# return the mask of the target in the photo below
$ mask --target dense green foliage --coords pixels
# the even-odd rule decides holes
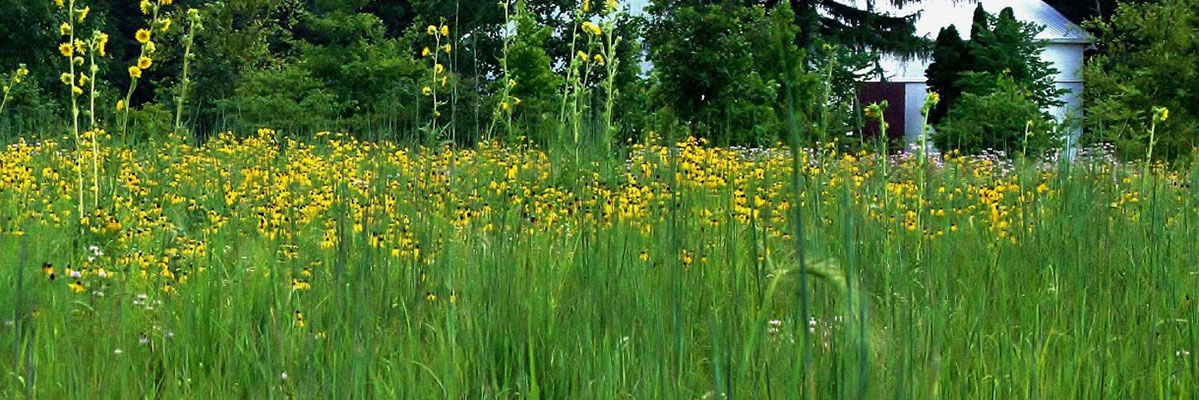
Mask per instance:
[[[768,43],[770,29],[774,28],[762,7],[746,8],[718,5],[662,9],[646,36],[651,49],[650,59],[655,65],[654,76],[656,84],[653,97],[656,102],[666,105],[676,118],[689,127],[689,134],[702,138],[723,139],[737,143],[759,141],[774,142],[781,130],[775,107],[780,100],[780,84],[777,66],[778,55],[768,46],[746,46],[747,43]],[[771,12],[789,14],[789,10],[782,8]],[[723,135],[737,135],[727,139]]]
[[[942,100],[929,113],[929,120],[939,131],[933,138],[939,148],[974,154],[988,150],[1008,150],[1023,149],[1026,125],[1042,127],[1050,125],[1052,118],[1045,110],[1050,106],[1062,104],[1059,99],[1061,92],[1054,86],[1053,75],[1057,72],[1041,56],[1045,45],[1034,38],[1042,27],[1017,20],[1011,8],[1005,8],[997,16],[989,14],[980,6],[976,7],[970,41],[963,41],[955,28],[942,29],[934,45],[932,62],[927,72],[929,89],[940,94]],[[1047,130],[1037,129],[1036,136],[1049,135]],[[1029,150],[1042,151],[1045,147],[1033,145]],[[1030,144],[1050,142],[1035,141]]]
[[[1140,158],[1146,155],[1149,142],[1149,131],[1154,107],[1167,107],[1170,111],[1167,121],[1157,121],[1155,154],[1162,160],[1175,160],[1188,156],[1199,139],[1199,34],[1199,0],[1163,0],[1158,2],[1122,4],[1110,21],[1098,21],[1091,25],[1096,32],[1101,52],[1092,58],[1085,69],[1087,122],[1091,140],[1112,143],[1123,158]]]
[[[168,126],[180,87],[185,10],[196,7],[204,20],[195,45],[182,123],[199,137],[226,130],[244,132],[268,125],[298,137],[320,130],[349,131],[361,137],[417,138],[432,119],[431,102],[422,95],[431,65],[420,58],[424,29],[428,24],[452,26],[446,40],[454,50],[443,60],[450,80],[441,94],[438,122],[456,141],[467,142],[500,134],[545,142],[561,134],[563,96],[574,96],[569,69],[575,53],[581,3],[561,0],[529,0],[506,7],[484,0],[435,1],[421,0],[223,1],[178,0],[162,8],[162,17],[177,22],[154,34],[153,68],[146,68],[130,92],[130,126],[136,139],[162,135],[146,130]],[[782,80],[806,91],[796,106],[813,122],[808,136],[827,139],[825,128],[857,130],[851,113],[858,74],[872,58],[859,50],[920,52],[924,41],[913,36],[912,16],[896,17],[826,1],[689,3],[665,1],[650,10],[648,26],[639,17],[622,12],[614,22],[617,72],[610,83],[597,67],[585,79],[579,111],[589,126],[610,118],[615,141],[641,137],[646,129],[672,129],[672,123],[725,143],[768,144],[779,138]],[[0,116],[0,130],[8,136],[62,132],[69,120],[58,77],[67,63],[54,55],[60,17],[53,1],[0,3],[0,25],[13,34],[0,39],[0,65],[29,63],[34,83],[14,90],[7,115]],[[148,19],[136,2],[87,5],[93,8],[87,26],[111,34],[109,57],[99,60],[97,118],[101,126],[117,129],[125,117],[112,106],[131,84],[125,67],[136,60],[143,44],[133,39]],[[831,78],[824,89],[796,71],[779,73],[779,57],[805,57],[799,68]],[[519,83],[506,94],[520,99],[520,106],[510,105],[512,121],[501,109],[508,79]],[[585,19],[597,17],[607,1],[593,1]],[[781,35],[793,38],[799,52],[773,40]],[[641,70],[647,56],[656,68],[653,76]],[[820,49],[829,43],[836,48],[836,59]],[[688,34],[707,35],[704,40],[682,41]],[[720,105],[733,92],[739,99]]]
[[[948,113],[941,124],[937,126],[937,133],[932,136],[938,148],[957,150],[966,153],[975,154],[987,151],[1002,151],[1012,154],[1024,154],[1035,157],[1043,154],[1047,151],[1061,147],[1061,141],[1057,138],[1054,121],[1045,115],[1043,108],[1020,86],[1008,76],[1001,75],[988,84],[994,87],[982,92],[966,91]],[[978,77],[969,76],[972,80]]]

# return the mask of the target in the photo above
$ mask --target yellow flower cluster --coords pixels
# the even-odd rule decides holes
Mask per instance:
[[[81,226],[95,243],[104,244],[85,259],[59,259],[56,264],[83,266],[65,290],[84,292],[111,277],[111,271],[127,271],[146,285],[156,284],[164,294],[188,290],[188,277],[203,273],[212,260],[209,238],[220,237],[277,245],[271,256],[297,265],[293,273],[277,277],[279,286],[301,292],[320,290],[325,259],[344,248],[375,252],[398,265],[431,265],[446,254],[447,246],[501,231],[514,241],[540,235],[562,236],[601,229],[617,229],[647,243],[676,218],[705,230],[759,231],[764,257],[792,249],[790,216],[796,206],[818,211],[816,223],[834,224],[842,205],[899,240],[943,238],[970,232],[998,247],[1034,233],[1037,221],[1052,217],[1056,209],[1043,203],[1058,196],[1053,171],[1020,178],[992,159],[949,158],[944,167],[962,175],[954,181],[920,181],[913,172],[920,168],[910,160],[900,160],[888,177],[878,175],[882,159],[865,153],[843,154],[830,147],[792,155],[784,149],[742,150],[712,147],[699,138],[664,144],[633,144],[628,149],[628,159],[616,169],[588,166],[568,176],[545,152],[486,143],[471,149],[407,149],[388,142],[362,142],[346,135],[321,133],[317,144],[281,139],[274,130],[264,129],[246,139],[225,133],[198,147],[181,144],[151,151],[101,147],[102,173],[116,182],[110,204],[77,216],[71,198],[78,191],[75,170],[93,155],[89,151],[67,150],[52,139],[34,144],[19,142],[0,151],[0,209],[7,210],[0,236],[24,232],[22,227],[38,226],[40,231],[76,232]],[[676,254],[635,247],[628,256],[649,263],[668,259],[690,268],[704,268],[718,244],[700,237]],[[1113,169],[1102,190],[1110,191],[1114,217],[1136,219],[1137,177],[1122,177]],[[797,194],[792,191],[792,165],[798,165],[807,187]],[[428,301],[459,301],[454,291],[429,292]],[[436,236],[416,233],[421,226],[439,226]],[[1165,189],[1164,196],[1184,195],[1184,189]]]
[[[601,35],[603,31],[599,26],[589,21],[584,21],[581,26],[581,29],[585,32],[597,36]]]

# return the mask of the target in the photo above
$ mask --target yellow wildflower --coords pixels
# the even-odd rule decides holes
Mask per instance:
[[[600,65],[604,65],[605,64],[605,60],[603,56],[599,54],[595,54],[593,58],[596,63]]]
[[[448,36],[449,34],[449,29],[448,25],[442,25],[440,28],[440,32],[441,36]]]
[[[616,11],[619,7],[619,3],[615,0],[606,0],[605,3],[605,12],[609,13],[612,12]]]
[[[432,93],[432,89],[428,86],[426,86],[422,88],[421,91],[424,96],[430,96]]]
[[[70,24],[66,22],[63,22],[60,26],[60,34],[64,36],[65,36],[72,32],[72,28]]]
[[[584,21],[582,25],[582,29],[583,31],[597,36],[602,34],[602,29],[597,25],[589,21]]]
[[[140,67],[136,66],[129,66],[128,71],[129,75],[133,78],[140,78],[142,74],[142,70]]]
[[[450,53],[452,49],[452,46],[449,44],[445,44],[443,47],[445,53]]]
[[[1156,113],[1155,117],[1161,122],[1165,122],[1169,116],[1169,109],[1164,107],[1159,107],[1155,109]]]
[[[162,22],[162,27],[159,29],[163,32],[164,32],[168,31],[173,21],[169,18],[165,18]]]
[[[293,278],[292,280],[291,287],[296,290],[307,290],[311,289],[311,285],[309,282],[302,280]]]
[[[86,289],[78,279],[74,282],[69,284],[68,286],[72,292],[77,293],[81,293],[85,291]]]
[[[148,57],[143,57],[138,58],[138,67],[144,70],[144,69],[148,69],[151,67],[152,63],[152,59]]]
[[[429,25],[426,30],[428,35],[432,36],[437,34],[437,27],[433,25]]]
[[[426,47],[422,50],[421,55],[422,57],[426,57],[430,55],[431,54],[431,50],[427,47]]]
[[[94,47],[97,53],[102,57],[106,56],[106,45],[109,39],[108,34],[103,33],[99,33],[96,37]]]
[[[86,7],[85,7],[78,12],[78,21],[79,23],[83,23],[90,12],[90,6]]]
[[[443,73],[445,69],[443,65],[439,63],[434,65],[434,70],[435,74],[439,74]]]
[[[125,107],[125,103],[124,100],[119,100],[116,105],[116,110],[119,111],[123,111]]]
[[[937,104],[940,102],[941,98],[939,94],[939,93],[934,91],[929,93],[926,99],[926,102],[933,104]]]
[[[142,13],[146,15],[150,15],[152,5],[151,4],[149,0],[141,0],[140,4],[139,2],[139,7]]]
[[[62,43],[59,47],[60,53],[65,57],[71,57],[73,54],[73,46],[69,43]]]
[[[65,85],[70,85],[73,81],[74,79],[72,75],[68,73],[62,73],[60,76],[60,81]]]
[[[135,35],[136,40],[140,43],[145,44],[149,42],[151,38],[151,32],[146,29],[139,29]]]

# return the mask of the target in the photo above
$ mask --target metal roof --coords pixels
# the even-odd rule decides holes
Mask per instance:
[[[893,6],[889,0],[873,0],[875,10],[894,16],[919,15],[916,23],[917,35],[925,37],[931,40],[935,39],[941,28],[954,24],[963,37],[968,37],[971,31],[973,12],[979,2],[990,14],[997,14],[1006,8],[1011,7],[1016,18],[1023,21],[1035,23],[1045,27],[1035,38],[1056,43],[1090,43],[1094,40],[1085,30],[1070,21],[1061,13],[1041,0],[926,0],[910,3],[902,7]],[[864,8],[868,0],[844,0],[842,2]]]

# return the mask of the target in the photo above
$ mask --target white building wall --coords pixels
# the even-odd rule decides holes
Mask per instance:
[[[1045,48],[1042,58],[1052,63],[1052,67],[1059,71],[1055,79],[1055,87],[1066,90],[1061,99],[1065,105],[1052,107],[1048,110],[1058,122],[1065,125],[1067,135],[1066,139],[1069,149],[1073,150],[1082,132],[1081,121],[1083,114],[1082,96],[1084,87],[1082,70],[1084,65],[1084,53],[1089,45],[1081,43],[1052,43]]]
[[[927,84],[923,82],[906,82],[905,87],[905,140],[908,145],[917,143],[924,123],[921,109],[927,95]]]

